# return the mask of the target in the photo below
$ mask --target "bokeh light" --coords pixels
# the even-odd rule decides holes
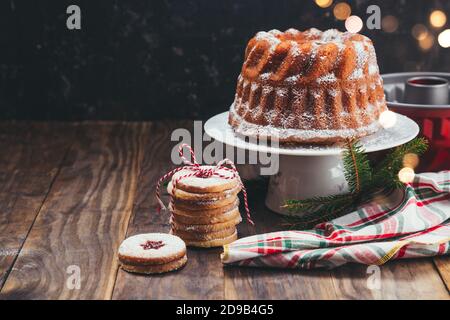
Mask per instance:
[[[401,169],[398,174],[399,180],[404,183],[411,183],[414,179],[415,173],[413,169],[408,167],[405,167]]]
[[[345,26],[347,30],[348,31],[352,33],[358,33],[363,27],[363,23],[362,19],[359,16],[353,15],[349,17],[348,17],[345,22]]]
[[[381,20],[382,29],[386,32],[390,33],[395,32],[398,28],[399,24],[398,19],[394,16],[390,15],[386,15],[388,16],[383,17],[382,22]]]
[[[414,153],[408,153],[404,155],[403,160],[403,166],[406,167],[413,168],[413,169],[417,167],[420,161],[418,155]]]
[[[423,40],[427,37],[428,33],[428,30],[426,26],[422,24],[416,24],[412,29],[412,35],[418,40]]]
[[[432,48],[434,44],[435,40],[433,35],[429,33],[428,33],[426,37],[423,39],[419,40],[419,45],[422,50],[426,51]]]
[[[346,20],[351,14],[351,6],[344,2],[337,3],[333,10],[333,13],[336,19],[341,20]]]
[[[315,0],[315,2],[318,6],[322,8],[326,8],[332,5],[333,1],[334,0]]]
[[[439,34],[438,38],[438,42],[441,47],[445,48],[449,48],[450,46],[450,29],[446,29]]]
[[[381,113],[379,118],[379,122],[382,127],[388,129],[386,128],[390,128],[394,127],[397,122],[397,115],[393,112],[388,110]]]
[[[443,11],[439,10],[434,10],[430,15],[429,19],[432,26],[438,28],[443,27],[445,24],[447,19],[446,15]]]

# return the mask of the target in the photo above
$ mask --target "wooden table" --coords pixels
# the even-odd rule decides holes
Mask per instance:
[[[169,155],[175,142],[170,142],[170,133],[177,127],[192,128],[192,121],[162,121],[149,123],[111,123],[99,122],[77,123],[46,123],[2,122],[0,128],[0,299],[255,299],[449,299],[450,277],[450,259],[445,257],[390,262],[381,267],[381,290],[370,290],[367,285],[368,274],[364,265],[349,265],[333,270],[292,271],[228,267],[224,268],[219,259],[220,249],[188,250],[189,261],[186,267],[178,272],[157,276],[140,276],[127,273],[119,269],[116,253],[118,246],[125,237],[142,232],[169,231],[168,214],[156,214],[154,192],[157,179],[172,167]],[[280,218],[263,207],[264,185],[250,186],[249,198],[258,233],[272,231]],[[80,288],[70,285],[74,270],[79,270],[81,278]],[[239,226],[240,236],[250,235],[250,228],[244,222]]]

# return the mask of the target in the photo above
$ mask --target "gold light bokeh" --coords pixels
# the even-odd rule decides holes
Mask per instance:
[[[429,21],[430,19],[430,24],[434,27],[439,28],[444,26],[447,20],[446,14],[443,11],[439,10],[435,10],[430,14]]]
[[[355,15],[348,17],[345,22],[345,26],[347,30],[348,31],[352,33],[358,33],[363,27],[363,22],[361,18],[358,16]]]
[[[427,36],[429,32],[426,26],[422,24],[416,24],[412,29],[412,35],[418,40],[424,40]]]
[[[398,174],[399,180],[404,183],[411,183],[414,179],[415,173],[413,169],[408,167],[405,167],[401,169]]]
[[[403,160],[403,165],[404,167],[408,167],[413,169],[417,167],[419,163],[419,158],[417,154],[413,153],[408,153],[404,155]]]
[[[381,113],[379,119],[379,124],[384,128],[390,128],[394,127],[397,122],[397,115],[393,112],[388,110]]]
[[[422,50],[426,51],[432,48],[434,44],[435,40],[433,35],[428,33],[426,37],[424,39],[420,40],[419,41],[419,45]]]
[[[326,8],[332,5],[333,1],[334,0],[315,0],[315,2],[318,6],[322,8]]]
[[[446,48],[450,48],[450,29],[446,29],[439,34],[438,38],[438,42],[441,47]]]
[[[333,9],[333,13],[336,19],[341,20],[346,20],[351,14],[351,9],[350,5],[344,2],[341,2],[337,4],[336,5]]]
[[[382,22],[381,20],[382,29],[386,32],[390,33],[395,32],[398,28],[399,24],[398,19],[394,16],[390,15],[386,15],[388,16],[383,17]]]

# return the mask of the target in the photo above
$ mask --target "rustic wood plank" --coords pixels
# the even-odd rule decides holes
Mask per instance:
[[[119,270],[114,292],[112,299],[223,299],[223,268],[219,258],[222,249],[188,249],[188,263],[184,268],[175,272],[156,276],[139,276]],[[138,233],[155,232],[166,232],[170,231],[169,216],[167,212],[156,213],[155,189],[156,183],[162,174],[174,167],[170,158],[171,149],[177,142],[170,142],[170,133],[177,128],[186,128],[192,131],[192,121],[186,122],[157,122],[151,129],[150,139],[145,148],[145,158],[139,183],[136,201],[133,211],[133,217],[128,228],[127,237]]]
[[[0,291],[8,275],[31,227],[52,184],[64,157],[72,142],[76,125],[58,123],[8,122],[1,122],[0,127],[0,249]]]
[[[117,248],[124,236],[130,215],[143,153],[142,147],[144,138],[148,133],[146,124],[132,123],[121,124],[95,123],[88,123],[80,126],[77,137],[67,155],[18,258],[0,294],[0,298],[39,299],[106,299],[111,297],[118,265],[114,256]],[[79,267],[81,279],[80,289],[68,286],[68,282],[73,274],[68,274],[69,266]]]
[[[436,267],[441,277],[441,278],[445,284],[448,291],[450,294],[450,256],[438,256],[440,257],[435,257],[433,260]]]
[[[109,298],[112,293],[117,270],[116,249],[125,234],[134,198],[133,216],[127,234],[169,230],[167,213],[155,214],[154,186],[159,176],[172,167],[170,159],[171,144],[169,136],[172,130],[179,127],[190,127],[193,122],[161,122],[154,125],[142,124],[89,124],[82,127],[74,144],[61,166],[61,173],[57,175],[58,168],[72,139],[74,129],[71,125],[45,124],[4,124],[0,126],[0,214],[0,240],[3,252],[13,253],[0,257],[0,269],[3,281],[23,243],[31,225],[34,225],[7,282],[0,294],[0,298]],[[188,266],[178,272],[150,277],[132,275],[122,271],[118,271],[113,298],[118,299],[178,298],[203,299],[331,299],[450,299],[442,280],[449,282],[449,257],[434,258],[435,268],[431,259],[421,259],[394,261],[381,267],[381,290],[370,290],[367,285],[368,274],[365,266],[349,265],[333,270],[290,271],[284,270],[223,267],[219,259],[220,249],[190,250]],[[274,231],[281,219],[264,207],[265,188],[259,183],[249,185],[249,195],[253,216],[257,223],[256,233]],[[81,290],[70,290],[65,286],[68,275],[65,270],[71,263],[81,267]],[[239,226],[240,237],[253,234],[253,228],[244,223]]]
[[[380,273],[381,279],[379,288],[369,288],[368,282],[373,273],[368,273],[367,267],[360,265],[346,265],[333,271],[333,280],[335,283],[336,293],[340,299],[442,299],[449,299],[448,293],[443,283],[433,265],[431,259],[405,259],[401,260],[391,261],[380,267]]]

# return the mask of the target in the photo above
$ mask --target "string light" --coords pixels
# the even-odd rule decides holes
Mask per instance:
[[[396,31],[398,28],[399,24],[398,20],[395,16],[389,15],[388,15],[384,17],[381,22],[382,28],[385,32],[391,33]]]
[[[351,6],[344,2],[340,2],[334,7],[333,12],[334,15],[337,20],[346,20],[351,14]]]
[[[432,26],[438,28],[443,27],[445,24],[447,19],[446,15],[443,11],[439,10],[434,10],[430,15],[429,19]]]
[[[427,27],[422,24],[416,24],[412,29],[412,35],[418,40],[424,40],[427,36],[428,35],[428,31]]]
[[[413,153],[408,153],[404,155],[403,160],[403,166],[405,167],[414,168],[412,169],[416,168],[419,163],[419,158],[417,154]]]
[[[441,47],[445,48],[449,48],[450,46],[450,29],[446,29],[439,34],[438,38],[438,42]]]
[[[419,41],[419,45],[422,50],[426,51],[432,48],[434,44],[434,36],[428,33],[426,37],[424,39],[420,40]]]
[[[322,8],[326,8],[332,5],[333,1],[334,0],[315,0],[315,2],[318,6]]]
[[[399,180],[404,183],[411,183],[414,179],[415,173],[413,169],[408,167],[405,167],[401,169],[398,174]]]
[[[363,26],[363,22],[361,18],[359,16],[353,15],[349,17],[348,17],[345,22],[345,26],[347,30],[348,31],[352,33],[357,33],[361,30]]]
[[[397,122],[397,115],[393,112],[388,110],[381,113],[378,121],[383,128],[390,128],[394,127]]]

